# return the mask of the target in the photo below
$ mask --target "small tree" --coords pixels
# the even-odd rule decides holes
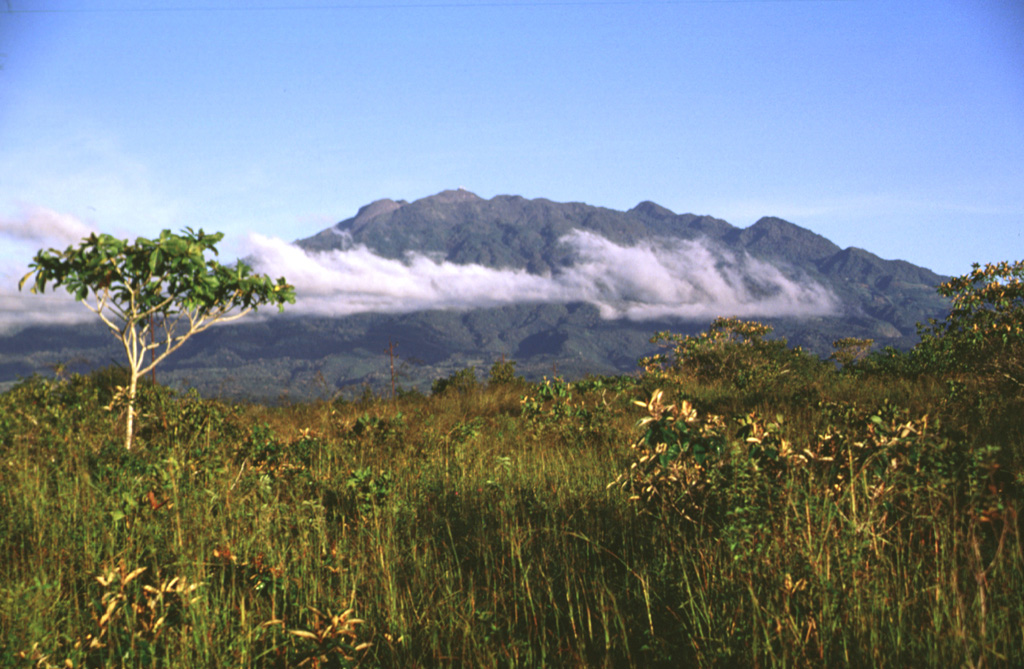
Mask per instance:
[[[855,364],[865,359],[874,343],[874,339],[870,339],[851,337],[844,337],[831,342],[834,350],[829,359],[836,361],[845,370],[852,368]]]
[[[660,353],[640,359],[639,364],[644,369],[646,378],[665,383],[725,384],[752,396],[771,390],[777,393],[784,386],[791,390],[805,385],[822,370],[822,363],[818,357],[805,353],[801,347],[790,348],[785,338],[767,339],[773,330],[772,326],[755,321],[747,321],[732,317],[719,317],[714,320],[706,331],[696,335],[683,335],[666,331],[657,333],[649,340],[670,350],[666,353]]]
[[[155,241],[139,237],[133,244],[105,234],[88,236],[77,247],[69,246],[63,253],[54,249],[38,252],[30,266],[32,270],[21,279],[19,290],[34,276],[33,292],[43,292],[49,283],[55,288],[61,285],[98,315],[123,345],[130,366],[130,384],[125,390],[127,406],[125,448],[131,449],[137,384],[139,378],[149,372],[193,335],[203,331],[214,323],[235,320],[265,304],[275,304],[283,311],[285,302],[295,303],[294,289],[281,277],[275,282],[265,275],[252,275],[252,268],[242,262],[227,267],[204,257],[206,251],[218,254],[215,244],[223,238],[223,233],[210,234],[186,228],[180,236],[165,229]],[[162,336],[154,337],[155,324],[162,329]]]
[[[488,382],[489,387],[507,386],[516,384],[524,380],[523,378],[515,375],[516,361],[507,361],[503,357],[499,360],[495,361],[492,365],[489,371]]]
[[[478,385],[478,381],[476,374],[475,367],[471,366],[454,372],[446,378],[439,378],[434,380],[431,387],[431,395],[438,396],[448,393],[468,393],[474,391]]]
[[[916,351],[925,356],[933,366],[943,370],[967,373],[982,380],[993,380],[1019,390],[1024,387],[1024,261],[972,265],[971,273],[953,278],[939,286],[938,293],[952,299],[952,308],[944,321],[931,321],[928,327],[921,327],[922,340]]]
[[[649,341],[669,349],[671,353],[661,353],[640,359],[640,365],[651,376],[677,380],[688,377],[703,383],[719,381],[734,382],[744,378],[747,373],[756,369],[767,373],[768,367],[775,366],[780,353],[788,350],[785,341],[764,339],[774,329],[770,326],[754,321],[746,321],[732,317],[720,317],[715,319],[707,330],[697,335],[683,335],[666,331],[656,333]]]

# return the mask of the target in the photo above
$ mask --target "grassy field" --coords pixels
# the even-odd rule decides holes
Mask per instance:
[[[1020,517],[1024,445],[1024,400],[969,377],[907,372],[894,363],[832,365],[795,351],[734,341],[719,350],[714,365],[650,365],[642,375],[527,384],[500,362],[479,382],[470,370],[435,383],[434,392],[278,406],[230,404],[152,386],[143,387],[134,450],[123,450],[123,411],[115,400],[116,369],[70,378],[29,378],[0,397],[0,667],[669,666],[1007,666],[1024,664],[1024,561]]]

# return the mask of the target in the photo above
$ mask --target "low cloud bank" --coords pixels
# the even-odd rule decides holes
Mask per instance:
[[[517,270],[439,262],[417,253],[409,253],[402,261],[383,258],[362,245],[339,251],[309,253],[282,240],[253,234],[250,238],[250,256],[257,271],[287,278],[296,287],[298,300],[293,312],[340,317],[361,312],[401,313],[427,309],[495,307],[508,304],[583,301],[596,305],[605,319],[647,320],[669,318],[703,320],[725,315],[744,317],[808,316],[835,313],[838,302],[828,289],[810,280],[796,281],[772,265],[698,241],[670,240],[624,248],[590,232],[576,231],[561,240],[576,251],[577,263],[544,277]]]
[[[362,312],[403,313],[429,309],[466,309],[524,303],[588,302],[596,306],[605,319],[625,318],[638,321],[670,318],[706,320],[725,315],[745,318],[824,315],[836,312],[838,301],[825,287],[810,280],[796,280],[770,264],[702,242],[670,240],[623,248],[593,233],[576,231],[561,240],[575,251],[577,262],[550,275],[535,275],[522,270],[489,268],[478,265],[458,265],[411,252],[402,260],[385,259],[362,245],[339,251],[308,253],[284,240],[253,234],[249,240],[249,258],[257,272],[286,277],[296,288],[298,299],[285,313],[330,316],[344,316]],[[0,334],[35,324],[70,324],[95,321],[95,314],[73,300],[62,287],[39,296],[17,290],[17,283],[28,268],[0,273]],[[89,233],[89,229],[73,218],[41,210],[30,225],[0,221],[0,235],[38,242],[70,243]]]

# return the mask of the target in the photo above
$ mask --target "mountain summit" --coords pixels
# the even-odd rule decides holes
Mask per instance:
[[[579,203],[564,203],[506,195],[484,199],[464,189],[446,191],[408,203],[403,200],[379,200],[360,209],[357,215],[296,244],[307,251],[344,250],[359,245],[384,258],[403,259],[413,252],[449,263],[525,271],[538,277],[556,274],[588,260],[595,243],[627,249],[640,246],[655,249],[674,266],[696,263],[694,248],[710,250],[717,263],[762,263],[795,282],[820,285],[837,297],[838,316],[864,318],[864,325],[876,335],[894,339],[915,336],[917,323],[944,311],[947,304],[934,293],[945,277],[903,261],[886,260],[861,249],[842,249],[821,235],[779,218],[766,216],[744,230],[712,216],[679,214],[648,200],[625,212]]]
[[[888,345],[909,346],[916,338],[916,324],[944,313],[948,305],[934,290],[946,277],[900,260],[886,260],[861,249],[843,249],[819,234],[777,217],[764,217],[748,228],[738,228],[719,218],[689,213],[679,214],[648,200],[624,212],[577,202],[563,203],[504,194],[486,200],[464,189],[446,191],[411,202],[380,200],[361,209],[357,215],[296,244],[309,252],[348,249],[359,245],[386,259],[406,259],[417,253],[454,266],[476,265],[489,268],[522,271],[537,277],[565,277],[582,267],[596,267],[615,254],[619,264],[609,263],[604,274],[572,275],[578,281],[602,286],[614,280],[626,257],[646,259],[629,271],[638,277],[660,273],[658,281],[688,284],[666,288],[664,309],[600,310],[605,316],[618,314],[639,320],[683,314],[667,307],[678,293],[681,299],[704,300],[706,308],[687,311],[702,318],[720,308],[723,316],[742,310],[743,315],[777,321],[778,332],[825,353],[833,335],[868,336]],[[787,309],[776,297],[796,286],[815,289],[831,298],[830,308]],[[742,304],[720,299],[725,289],[734,297],[742,292]],[[643,301],[644,295],[617,293],[622,300]]]
[[[518,371],[535,378],[553,370],[566,377],[634,371],[638,357],[652,352],[649,337],[656,331],[698,332],[717,316],[737,316],[769,323],[792,343],[827,356],[835,339],[848,336],[872,338],[877,344],[907,347],[916,342],[916,324],[946,314],[949,305],[934,289],[946,278],[901,260],[886,260],[861,248],[842,249],[819,234],[779,218],[767,217],[744,229],[712,216],[676,212],[647,200],[624,212],[586,204],[502,195],[486,199],[460,187],[414,201],[379,199],[360,208],[356,215],[292,245],[277,241],[260,270],[286,276],[296,284],[300,301],[281,318],[245,321],[212,330],[185,347],[164,374],[165,381],[185,380],[209,393],[256,396],[309,395],[325,382],[330,390],[384,382],[389,340],[403,359],[417,362],[406,382],[426,388],[431,380],[468,366],[485,367],[503,356],[518,361]],[[0,338],[0,382],[45,369],[46,362],[78,358],[103,364],[117,353],[101,328],[51,326]]]

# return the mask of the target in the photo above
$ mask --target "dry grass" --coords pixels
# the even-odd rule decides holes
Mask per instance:
[[[631,379],[482,386],[437,395],[286,406],[230,405],[147,387],[143,395],[137,453],[125,454],[117,437],[117,416],[101,411],[106,392],[99,378],[61,381],[29,380],[0,398],[0,555],[0,666],[527,666],[653,666],[1010,665],[1024,662],[1024,559],[1019,532],[1020,463],[1020,435],[1000,406],[990,407],[987,419],[1007,426],[998,473],[977,483],[989,497],[965,495],[937,479],[890,479],[899,492],[881,494],[868,468],[853,471],[834,494],[825,493],[820,475],[767,474],[737,458],[708,489],[704,516],[692,522],[666,508],[644,505],[609,484],[628,466],[643,410],[632,401],[649,397],[651,388]],[[722,413],[727,443],[742,443],[739,417],[785,415],[784,437],[800,448],[819,441],[827,426],[853,430],[843,407],[871,414],[887,398],[908,410],[908,419],[947,417],[953,451],[982,452],[966,413],[944,402],[943,385],[927,379],[860,379],[825,373],[808,381],[805,394],[747,395],[715,383],[667,389],[666,403],[686,396],[702,412]]]

